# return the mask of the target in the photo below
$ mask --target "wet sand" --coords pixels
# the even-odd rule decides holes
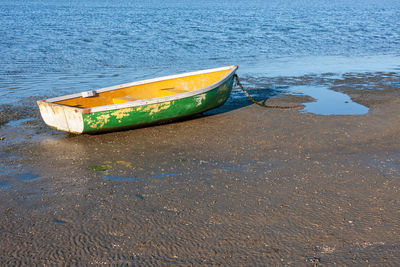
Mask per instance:
[[[267,104],[294,105],[312,100],[305,96],[285,95],[283,89],[295,85],[319,85],[348,94],[353,100],[370,108],[368,114],[355,116],[325,116],[303,113],[299,110],[265,109],[254,105],[237,91],[225,106],[191,120],[132,130],[98,135],[70,136],[47,128],[32,110],[31,119],[0,127],[0,162],[0,265],[36,265],[55,264],[80,265],[189,265],[273,265],[313,266],[322,265],[396,265],[400,260],[400,130],[400,75],[396,73],[352,73],[338,77],[332,74],[314,76],[262,78],[243,77],[244,84],[256,85],[250,92],[260,99],[270,95]]]

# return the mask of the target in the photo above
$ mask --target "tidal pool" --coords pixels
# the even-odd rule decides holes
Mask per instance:
[[[315,114],[322,115],[362,115],[368,113],[369,108],[355,102],[347,95],[343,93],[334,91],[322,86],[293,86],[288,89],[288,92],[294,94],[307,95],[315,99],[315,102],[304,103],[304,107],[303,111]]]

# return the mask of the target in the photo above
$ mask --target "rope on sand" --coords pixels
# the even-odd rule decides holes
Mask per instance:
[[[281,109],[291,109],[303,107],[302,105],[286,106],[268,105],[263,104],[258,102],[253,98],[251,97],[247,91],[246,91],[241,83],[237,74],[233,75],[235,76],[236,83],[239,87],[246,95],[252,102],[262,107],[268,108]]]

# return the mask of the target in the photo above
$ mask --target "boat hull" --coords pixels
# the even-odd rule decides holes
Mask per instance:
[[[224,104],[229,97],[233,84],[233,76],[223,84],[207,92],[197,95],[188,97],[154,104],[123,108],[115,110],[102,111],[86,114],[82,114],[83,118],[83,133],[92,133],[106,131],[112,131],[122,129],[140,127],[155,124],[166,121],[171,121],[195,115],[220,106]]]
[[[68,99],[83,99],[77,94],[38,101],[38,103],[42,117],[46,124],[56,129],[77,134],[86,133],[94,133],[141,127],[167,121],[171,121],[195,115],[220,106],[224,104],[231,93],[234,81],[234,75],[238,66],[231,66],[222,68],[160,78],[128,84],[129,86],[139,84],[151,84],[155,82],[174,79],[184,79],[191,76],[197,77],[218,71],[229,71],[229,73],[222,79],[206,87],[183,93],[170,96],[141,100],[95,107],[82,107],[71,105],[65,105],[63,101],[72,101]],[[97,95],[103,92],[111,92],[127,85],[127,84],[97,90],[89,93]],[[171,90],[169,88],[160,90]]]

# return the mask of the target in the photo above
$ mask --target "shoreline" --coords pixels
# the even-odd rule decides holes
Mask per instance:
[[[400,214],[398,210],[400,178],[400,74],[396,72],[378,73],[334,75],[307,75],[299,77],[244,78],[245,84],[260,88],[249,91],[260,100],[267,98],[269,104],[283,105],[303,103],[313,99],[303,95],[286,95],[285,91],[288,87],[301,85],[322,86],[347,94],[356,102],[369,108],[368,114],[352,116],[332,115],[316,115],[295,110],[264,109],[253,105],[243,94],[235,93],[224,106],[190,120],[120,132],[97,135],[68,136],[50,129],[31,111],[32,120],[22,122],[24,131],[18,130],[22,136],[31,132],[31,138],[21,140],[12,126],[0,146],[2,175],[0,182],[0,230],[0,262],[4,264],[54,264],[67,262],[71,264],[162,264],[187,265],[218,264],[247,265],[390,264],[399,262]]]

